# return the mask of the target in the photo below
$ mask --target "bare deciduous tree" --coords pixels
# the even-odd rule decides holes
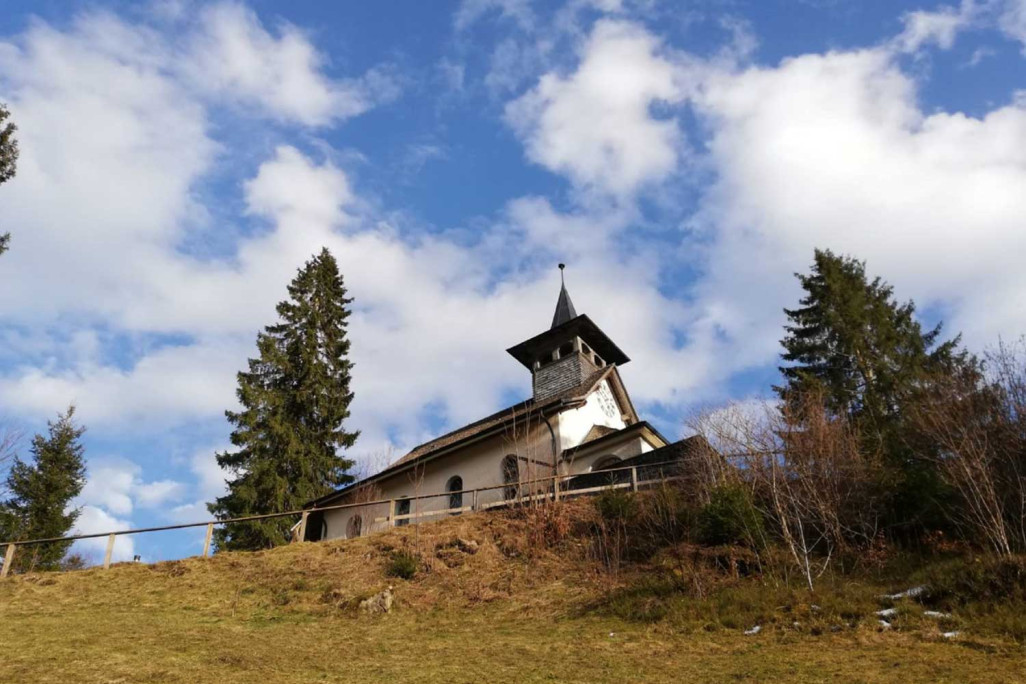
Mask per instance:
[[[0,424],[0,498],[2,498],[7,494],[6,481],[6,475],[16,456],[22,437],[21,432],[7,425]]]
[[[736,483],[748,486],[756,505],[780,538],[810,588],[827,567],[836,552],[869,543],[877,535],[881,504],[876,479],[881,467],[879,456],[861,449],[856,428],[846,418],[828,413],[820,396],[811,395],[785,405],[768,402],[737,404],[706,414],[691,426],[723,455],[722,462],[707,458],[708,482],[717,484]]]
[[[997,553],[1005,555],[1026,549],[1026,341],[1013,346],[1002,344],[987,356],[987,374],[981,374],[972,369],[934,379],[912,409],[912,424],[925,445],[924,455],[933,459],[943,477],[959,493],[960,503],[950,513],[956,521]]]

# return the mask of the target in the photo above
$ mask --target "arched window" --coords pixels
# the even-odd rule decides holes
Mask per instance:
[[[502,475],[504,487],[504,499],[509,500],[513,499],[517,497],[519,482],[520,478],[518,460],[515,455],[507,455],[502,462]]]
[[[407,498],[401,498],[396,501],[395,508],[395,513],[396,517],[410,514],[410,507],[411,501]],[[405,526],[409,524],[410,520],[409,518],[395,519],[395,526]]]
[[[630,480],[627,471],[612,470],[621,466],[622,461],[620,458],[612,455],[609,455],[598,458],[591,467],[592,472],[604,473],[603,475],[599,475],[598,478],[608,485],[613,485]]]
[[[346,538],[355,538],[360,536],[362,531],[362,518],[358,513],[348,519],[346,531]]]
[[[560,346],[558,350],[559,358],[564,358],[572,354],[574,350],[574,345],[572,341],[571,342],[567,342]]]
[[[609,455],[600,458],[593,464],[591,470],[593,471],[604,470],[617,467],[621,463],[621,459],[618,457]]]
[[[453,476],[448,480],[445,491],[449,492],[448,505],[448,509],[458,509],[463,507],[463,482],[461,476]],[[458,512],[453,512],[452,515],[458,515]]]

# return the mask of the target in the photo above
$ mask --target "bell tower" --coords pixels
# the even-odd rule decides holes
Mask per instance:
[[[535,403],[540,403],[581,385],[592,375],[610,365],[623,365],[630,360],[585,314],[578,315],[567,290],[563,276],[565,264],[559,264],[561,276],[561,287],[550,329],[506,350],[518,361],[532,372],[533,396]]]

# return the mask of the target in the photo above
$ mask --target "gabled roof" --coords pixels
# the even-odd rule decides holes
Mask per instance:
[[[533,398],[524,401],[416,447],[395,462],[393,466],[411,461],[462,440],[479,434],[516,416],[523,416],[526,412],[537,411],[576,399],[584,399],[603,380],[613,371],[612,366],[594,372],[580,384],[535,405]]]
[[[618,441],[624,438],[639,435],[644,435],[648,437],[647,441],[658,449],[670,444],[670,442],[650,424],[646,421],[639,421],[618,430],[614,430],[596,439],[585,441],[574,447],[564,450],[562,456],[563,460],[572,460],[584,453],[590,452],[603,447],[609,443]]]
[[[616,432],[618,428],[615,428],[603,425],[593,425],[582,441],[582,444],[587,443],[609,434]]]

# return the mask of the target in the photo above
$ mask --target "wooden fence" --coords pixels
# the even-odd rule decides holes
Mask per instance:
[[[604,491],[623,489],[634,491],[660,483],[681,479],[678,471],[684,459],[607,469],[589,473],[558,475],[479,488],[418,495],[396,499],[388,499],[342,504],[283,512],[201,522],[40,539],[0,542],[0,547],[6,546],[0,577],[9,575],[17,548],[28,546],[107,537],[103,568],[110,568],[116,537],[153,532],[206,527],[202,558],[210,555],[212,537],[215,526],[259,520],[299,516],[297,540],[305,540],[308,517],[313,513],[388,504],[389,515],[375,518],[374,523],[388,523],[389,527],[418,522],[423,518],[488,510],[494,508],[595,494]],[[396,514],[397,501],[415,501],[440,497],[457,496],[470,495],[471,505],[403,514]],[[482,492],[515,490],[514,496],[478,505],[478,500]],[[524,494],[535,485],[543,485],[546,489]],[[575,481],[585,486],[573,487]],[[603,484],[592,484],[604,480]]]

